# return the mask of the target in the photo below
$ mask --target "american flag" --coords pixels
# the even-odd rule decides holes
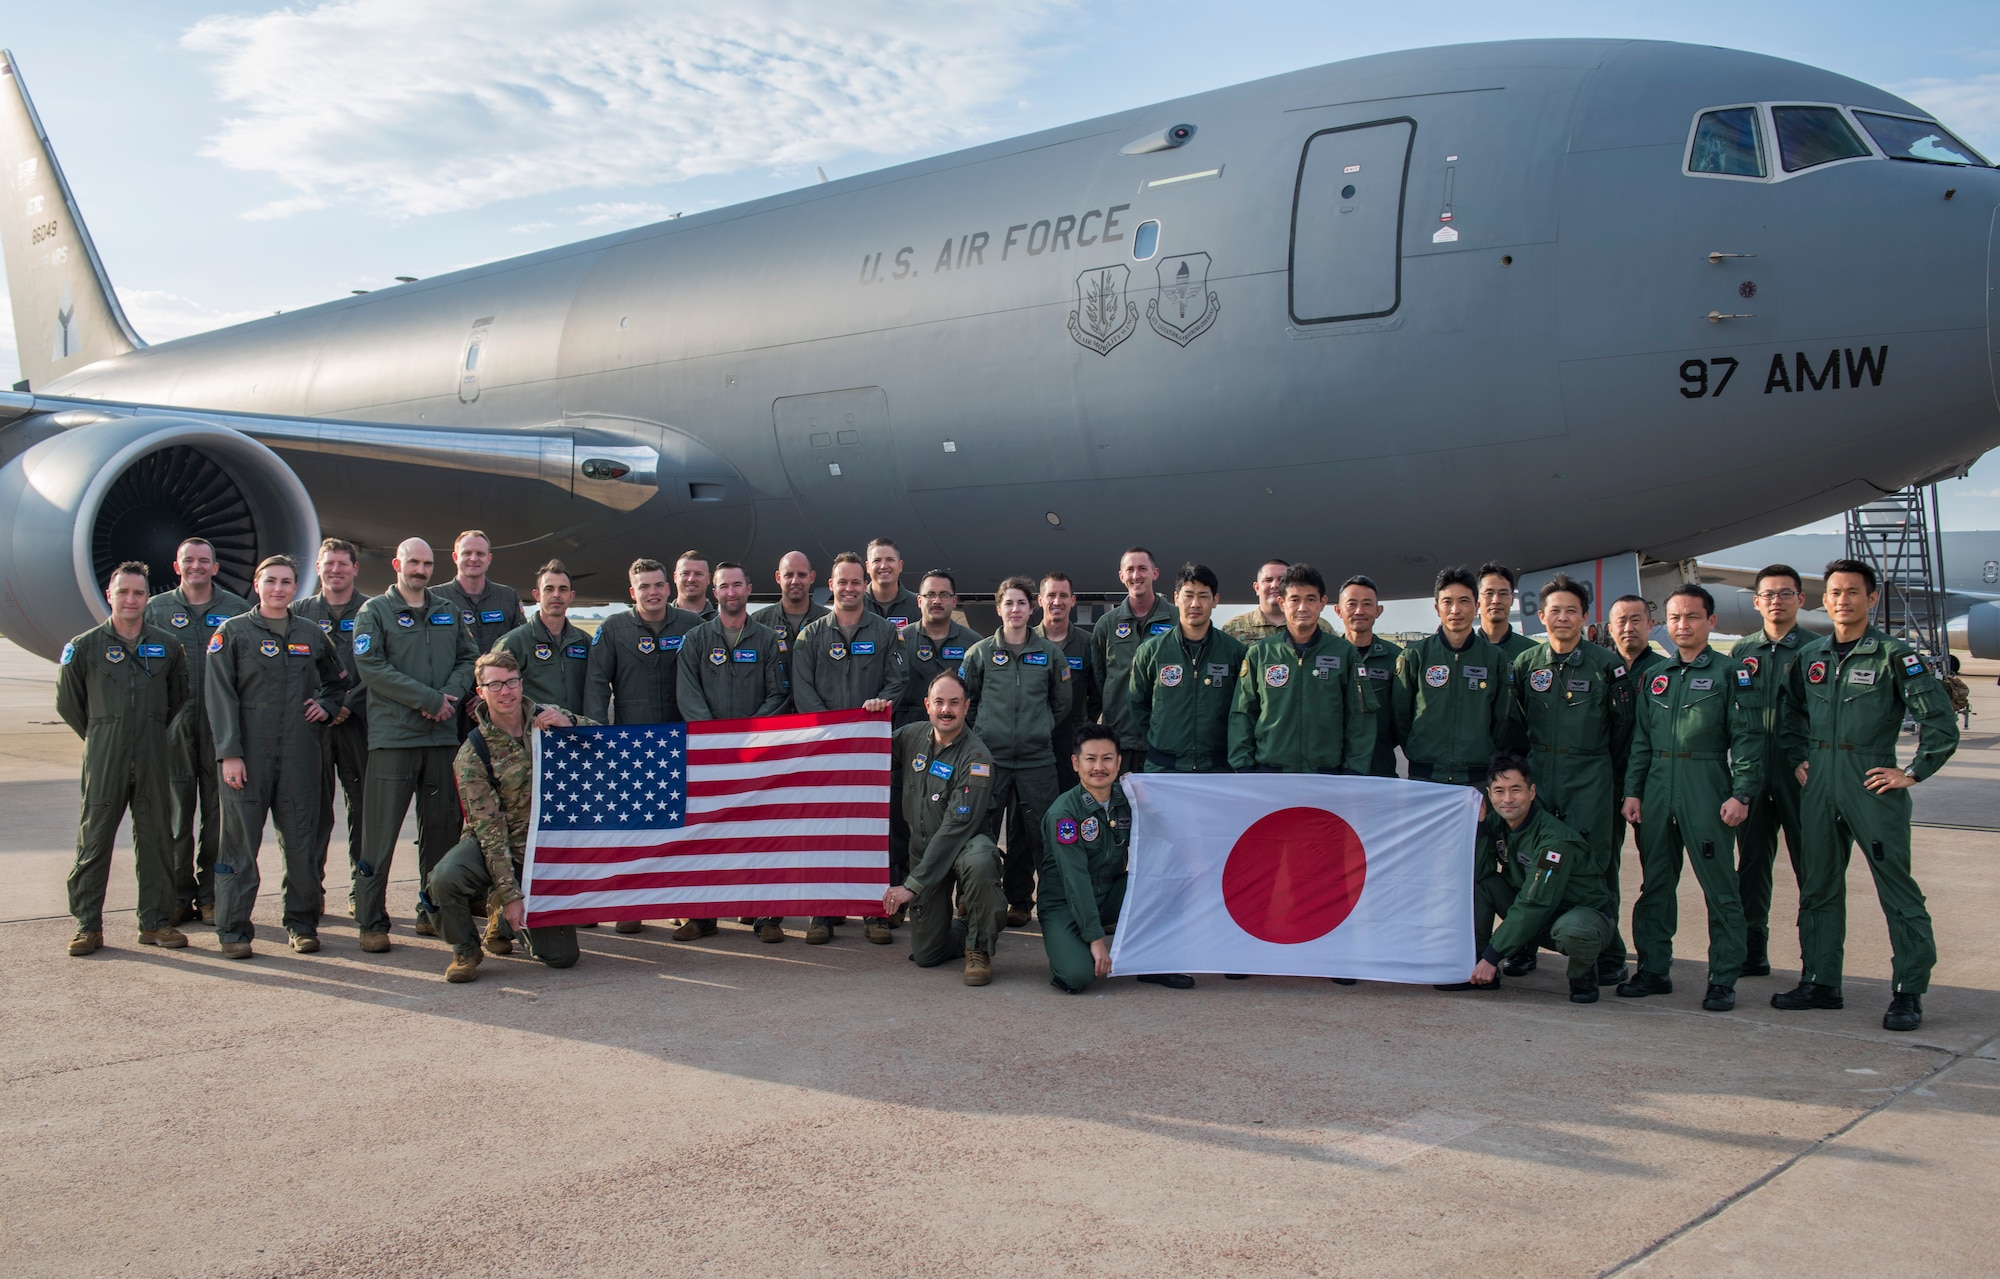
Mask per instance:
[[[878,914],[887,882],[890,785],[890,727],[888,714],[845,711],[723,721],[553,729],[535,734],[535,801],[524,866],[527,927],[635,919]]]

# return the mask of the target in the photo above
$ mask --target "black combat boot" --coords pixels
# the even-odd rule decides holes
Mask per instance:
[[[1791,990],[1773,994],[1770,1001],[1773,1008],[1792,1011],[1812,1009],[1840,1009],[1844,1007],[1844,1000],[1839,988],[1803,981]]]
[[[1641,969],[1629,980],[1618,985],[1616,993],[1621,997],[1638,998],[1671,993],[1673,989],[1672,981],[1666,977]]]
[[[1768,932],[1761,930],[1752,929],[1748,931],[1746,957],[1742,970],[1743,976],[1768,976],[1771,972],[1768,954]]]
[[[1702,1005],[1705,1010],[1720,1012],[1733,1010],[1736,1004],[1736,994],[1733,987],[1709,983]]]
[[[1882,1023],[1885,1030],[1904,1032],[1916,1030],[1922,1023],[1921,995],[1914,993],[1897,993],[1893,997]]]

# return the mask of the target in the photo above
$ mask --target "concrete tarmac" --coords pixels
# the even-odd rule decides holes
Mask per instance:
[[[954,965],[924,971],[847,927],[833,946],[763,945],[732,921],[703,943],[585,931],[580,966],[558,973],[519,958],[488,958],[475,985],[445,985],[446,947],[408,932],[413,882],[392,889],[396,950],[363,956],[345,915],[328,919],[320,955],[292,955],[278,923],[276,846],[267,840],[256,959],[226,962],[206,927],[179,953],[136,947],[130,857],[115,866],[106,951],[71,960],[62,884],[73,850],[78,744],[53,714],[53,668],[0,642],[0,1008],[0,1250],[8,1275],[525,1276],[704,1274],[1041,1275],[1055,1268],[1096,1275],[1895,1275],[1992,1273],[1991,1201],[2000,1189],[2000,833],[2000,696],[1991,671],[1971,675],[1979,715],[1948,775],[1918,789],[1918,872],[1935,914],[1941,959],[1920,1032],[1885,1033],[1887,934],[1864,866],[1854,865],[1845,1011],[1780,1014],[1766,1000],[1796,980],[1796,939],[1781,928],[1772,977],[1744,979],[1735,1013],[1702,1012],[1704,912],[1691,874],[1684,879],[1674,994],[1571,1006],[1558,956],[1493,995],[1264,977],[1178,992],[1116,979],[1075,998],[1053,990],[1033,927],[1004,937],[990,988],[963,988]],[[1776,919],[1794,918],[1796,888],[1780,870]]]

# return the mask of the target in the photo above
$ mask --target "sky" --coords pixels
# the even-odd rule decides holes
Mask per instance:
[[[2000,155],[2000,4],[1951,1],[1889,9],[1877,3],[1536,3],[1387,6],[1330,0],[1215,3],[1035,0],[549,0],[511,5],[479,0],[297,0],[287,5],[85,1],[14,8],[0,23],[127,313],[143,338],[157,342],[386,285],[811,184],[817,167],[837,177],[1301,67],[1395,49],[1484,40],[1571,36],[1658,38],[1722,44],[1806,62],[1888,88],[1929,110],[1990,156]],[[2000,529],[2000,453],[1940,490],[1946,525]],[[0,385],[17,380],[10,316],[0,307]]]

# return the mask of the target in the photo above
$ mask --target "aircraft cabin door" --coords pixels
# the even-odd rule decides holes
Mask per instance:
[[[772,411],[781,461],[799,510],[825,553],[861,549],[870,538],[886,535],[896,537],[907,559],[938,554],[910,501],[899,474],[886,394],[879,386],[777,398]]]
[[[1290,315],[1295,324],[1315,324],[1387,316],[1400,306],[1400,244],[1406,178],[1416,122],[1406,118],[1324,130],[1306,140],[1294,195],[1290,265]]]

